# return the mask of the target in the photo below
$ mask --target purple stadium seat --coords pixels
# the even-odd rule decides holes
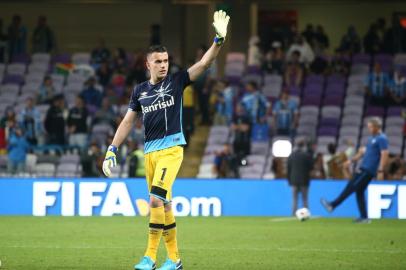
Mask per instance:
[[[9,83],[14,84],[24,84],[24,77],[21,75],[17,75],[7,74],[9,75],[5,75],[3,79],[3,84]]]
[[[327,79],[327,84],[338,83],[344,83],[344,84],[346,83],[346,79],[343,75],[339,74],[334,74],[330,75]]]
[[[367,54],[359,53],[354,55],[352,61],[353,64],[363,64],[370,65],[371,61],[371,56]]]
[[[338,132],[338,128],[336,127],[320,127],[318,130],[318,136],[337,136]]]
[[[321,101],[321,96],[316,96],[310,95],[312,96],[305,96],[302,101],[302,105],[305,106],[319,106]]]
[[[313,84],[322,84],[320,85],[324,84],[324,76],[320,75],[316,75],[312,74],[308,76],[307,76],[305,81],[306,83],[306,85]]]
[[[290,95],[299,96],[301,95],[301,88],[296,86],[291,86],[288,88],[287,89]]]
[[[53,57],[53,63],[64,63],[64,64],[72,62],[71,61],[71,55],[68,53],[61,53],[63,54],[58,54]]]
[[[372,106],[368,106],[370,107],[367,107],[365,114],[367,116],[377,116],[381,117],[384,116],[384,108],[380,107]]]
[[[322,118],[320,121],[320,126],[323,127],[338,127],[340,122],[340,120],[336,118]]]
[[[12,57],[12,61],[10,62],[15,63],[19,63],[28,64],[30,61],[30,55],[23,53],[21,54],[13,55]]]
[[[376,55],[375,55],[374,59],[375,63],[385,64],[389,64],[392,65],[393,63],[393,59],[392,55],[388,54],[378,54]]]
[[[246,71],[247,74],[260,74],[262,73],[260,68],[257,66],[247,66]]]
[[[403,111],[405,110],[406,111],[403,107],[399,106],[395,106],[393,107],[389,107],[387,111],[387,115],[388,117],[391,116],[401,116],[402,112]]]

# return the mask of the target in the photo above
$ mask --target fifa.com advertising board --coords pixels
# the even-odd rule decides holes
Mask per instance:
[[[55,178],[41,179],[30,179],[2,178],[0,182],[0,215],[22,215],[45,216],[53,215],[70,216],[111,216],[115,215],[130,216],[145,216],[149,214],[147,188],[144,180],[140,179],[59,179]],[[291,191],[286,180],[263,181],[259,180],[220,180],[178,179],[174,186],[173,208],[176,216],[289,216],[291,212]],[[368,208],[368,214],[370,218],[391,218],[406,219],[406,183],[387,181],[371,182],[368,188],[366,197]],[[327,213],[320,204],[320,197],[334,199],[345,186],[345,181],[316,180],[311,182],[310,191],[309,207],[313,216],[339,217],[353,217],[358,216],[356,201],[353,195],[331,214]]]

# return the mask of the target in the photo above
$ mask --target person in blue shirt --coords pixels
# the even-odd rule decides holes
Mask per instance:
[[[373,117],[367,123],[369,131],[371,135],[368,140],[366,147],[362,147],[354,157],[347,161],[346,167],[352,162],[356,162],[363,157],[360,168],[353,176],[339,196],[334,200],[330,202],[323,198],[321,200],[322,205],[326,208],[327,211],[331,212],[345,200],[355,191],[358,206],[360,213],[360,218],[354,220],[359,223],[368,223],[370,222],[368,218],[365,200],[365,191],[372,179],[376,176],[378,180],[384,180],[384,167],[386,166],[388,159],[388,139],[381,129],[382,123],[381,119],[377,117]]]
[[[219,125],[230,124],[232,120],[233,114],[234,96],[234,92],[233,88],[229,85],[229,82],[224,80],[225,81],[219,81],[216,86],[218,87],[218,90],[216,98],[216,113],[214,119],[214,124]]]
[[[242,97],[241,103],[247,113],[248,116],[250,116],[252,123],[259,123],[264,121],[267,111],[270,106],[269,102],[266,98],[258,89],[257,84],[253,80],[245,85],[246,89],[246,94]]]
[[[25,137],[31,145],[37,145],[39,140],[44,136],[44,130],[40,111],[35,107],[35,100],[31,97],[26,98],[26,107],[22,109],[18,116],[18,121],[20,126],[24,128]]]
[[[273,107],[274,129],[277,135],[284,135],[289,136],[293,135],[294,131],[298,118],[298,107],[297,103],[293,100],[289,98],[288,92],[284,91],[281,93],[280,100],[276,101]]]
[[[395,71],[394,74],[393,78],[390,82],[389,89],[389,95],[391,99],[391,104],[395,105],[396,106],[406,106],[406,79],[403,77],[401,75],[398,71]]]
[[[91,105],[90,106],[95,108],[99,108],[101,107],[102,99],[102,93],[95,87],[96,81],[94,77],[90,77],[86,84],[86,88],[81,92],[81,96],[82,96],[87,106]]]
[[[24,172],[25,170],[26,155],[29,148],[29,144],[23,135],[22,129],[20,127],[16,127],[12,133],[9,138],[8,145],[8,172],[12,174],[16,174]]]
[[[388,74],[382,72],[380,63],[376,63],[374,66],[374,71],[368,75],[367,75],[365,83],[365,89],[366,93],[369,98],[369,104],[376,106],[386,106],[388,97],[387,92],[388,92],[389,80]]]

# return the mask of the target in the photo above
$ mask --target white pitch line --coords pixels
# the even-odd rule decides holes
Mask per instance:
[[[297,221],[299,220],[295,217],[283,217],[281,218],[275,218],[268,220],[271,222],[276,222],[293,221]],[[310,220],[314,219],[318,219],[321,217],[319,216],[313,216],[309,218],[311,219]]]
[[[370,249],[347,249],[325,248],[295,248],[273,247],[260,248],[254,247],[248,247],[244,248],[236,247],[226,247],[222,248],[208,247],[183,247],[180,249],[185,250],[220,251],[228,250],[243,251],[258,251],[269,252],[273,251],[292,252],[314,252],[343,253],[376,253],[399,254],[406,253],[406,250],[394,249],[378,249],[374,250]],[[129,247],[119,246],[104,247],[98,246],[34,246],[13,245],[9,246],[0,246],[0,248],[33,249],[96,249],[125,249],[144,248],[144,246],[127,246]]]

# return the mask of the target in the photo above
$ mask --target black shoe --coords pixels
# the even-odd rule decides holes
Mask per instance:
[[[354,219],[353,222],[359,224],[370,224],[371,222],[371,220],[367,218],[356,218],[358,219]]]
[[[333,206],[325,199],[323,198],[322,197],[320,201],[322,205],[330,214],[334,209]]]

